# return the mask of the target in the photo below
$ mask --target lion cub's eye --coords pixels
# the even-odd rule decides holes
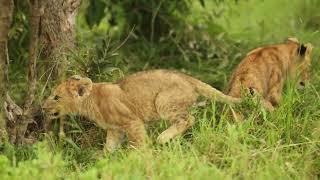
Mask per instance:
[[[55,95],[53,99],[57,101],[58,100],[62,97],[56,95],[56,97]]]

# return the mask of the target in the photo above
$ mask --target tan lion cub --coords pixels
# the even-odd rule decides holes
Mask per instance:
[[[262,96],[263,100],[263,104],[268,110],[272,111],[279,103],[284,83],[287,78],[299,77],[299,86],[304,87],[309,78],[309,71],[311,63],[311,55],[313,47],[310,43],[306,44],[300,44],[296,38],[288,38],[287,42],[282,44],[272,45],[264,47],[260,47],[251,51],[247,55],[235,69],[231,77],[226,94],[235,97],[241,97],[241,93],[242,89],[248,90],[252,95],[256,93]]]
[[[153,70],[132,74],[115,84],[107,83],[94,83],[88,78],[83,78],[79,76],[73,76],[56,87],[51,95],[46,101],[43,106],[46,113],[52,118],[56,118],[71,113],[79,114],[87,117],[93,120],[102,128],[107,130],[106,149],[112,152],[119,144],[124,134],[127,134],[130,143],[134,146],[139,146],[145,144],[147,137],[145,127],[145,123],[159,119],[166,119],[171,125],[168,129],[161,133],[157,139],[158,143],[166,143],[172,138],[184,132],[194,124],[194,118],[188,111],[191,106],[196,103],[198,96],[204,96],[219,101],[232,104],[240,102],[240,99],[231,97],[224,94],[209,85],[187,75],[166,70]]]

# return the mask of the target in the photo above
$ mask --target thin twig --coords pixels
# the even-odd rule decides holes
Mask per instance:
[[[44,86],[41,92],[41,96],[43,96],[45,89],[47,86],[52,75],[55,68],[56,65],[57,67],[57,63],[53,65],[49,70],[44,73],[44,74],[50,70],[51,70],[50,73],[47,78]]]
[[[135,28],[135,26],[133,26],[133,27],[126,38],[124,40],[121,44],[111,51],[111,54],[113,54],[117,51],[126,43],[130,36],[133,32]]]
[[[151,33],[150,38],[151,42],[153,42],[154,36],[154,30],[155,20],[157,16],[163,2],[163,0],[161,0],[158,5],[157,9],[154,11],[151,22]]]

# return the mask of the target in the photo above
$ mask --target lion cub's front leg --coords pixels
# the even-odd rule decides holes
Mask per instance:
[[[147,133],[143,121],[139,119],[135,119],[127,123],[124,127],[127,133],[128,139],[130,144],[133,148],[137,148],[146,145],[146,144],[148,140]]]
[[[109,129],[108,128],[107,132],[105,148],[108,152],[112,152],[118,148],[120,146],[125,134],[123,134],[125,133],[119,130]]]
[[[109,112],[107,116],[109,116],[108,119],[112,120],[116,126],[127,135],[129,142],[132,147],[137,148],[142,146],[145,145],[148,138],[147,135],[144,125],[144,121],[138,117],[135,113],[131,111],[131,109],[127,107],[124,103],[117,98],[114,98],[109,100],[113,102],[109,104],[108,103],[109,107],[108,108],[114,110],[110,112]],[[117,137],[121,135],[117,134],[116,134],[112,131],[109,142],[110,144],[106,146],[108,146],[112,147],[115,143],[114,137],[117,136]],[[109,134],[107,137],[107,142],[109,138],[108,139]]]
[[[59,131],[59,137],[62,138],[66,137],[64,130],[64,118],[66,117],[62,117],[60,118]]]

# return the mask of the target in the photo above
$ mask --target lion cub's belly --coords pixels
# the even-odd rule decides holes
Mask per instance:
[[[117,125],[113,123],[104,121],[105,120],[94,120],[94,121],[97,125],[98,127],[102,127],[101,128],[106,130],[107,129],[120,129],[120,126]]]

